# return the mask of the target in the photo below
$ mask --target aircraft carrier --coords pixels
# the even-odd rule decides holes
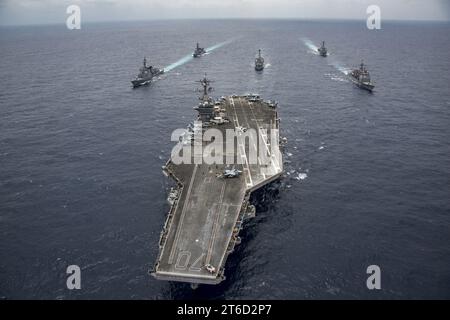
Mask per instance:
[[[225,264],[228,256],[240,242],[239,233],[245,219],[255,215],[255,207],[249,203],[250,193],[279,178],[283,170],[282,158],[279,146],[279,121],[276,101],[263,101],[258,95],[228,96],[216,101],[209,97],[210,82],[206,77],[200,82],[203,87],[203,95],[198,106],[194,108],[198,111],[198,122],[188,130],[188,139],[182,140],[179,145],[189,146],[194,145],[194,151],[191,156],[193,163],[175,164],[172,157],[163,168],[163,172],[175,180],[176,184],[169,197],[171,205],[160,237],[158,257],[151,273],[156,279],[191,283],[194,288],[199,284],[217,284],[225,279],[224,272]],[[220,155],[226,164],[207,164],[202,159],[202,152],[195,151],[195,144],[206,148],[212,141],[196,141],[193,137],[199,130],[203,133],[212,127],[224,134],[229,130],[236,134],[232,149],[226,148],[225,137],[223,141],[224,151]],[[251,158],[255,153],[259,155],[257,159]]]

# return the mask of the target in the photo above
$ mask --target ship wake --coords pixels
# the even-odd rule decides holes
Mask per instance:
[[[210,47],[206,48],[206,52],[209,53],[228,44],[229,44],[235,40],[235,38],[231,38],[233,39],[230,39],[226,41],[219,43]]]
[[[348,75],[351,71],[351,69],[347,67],[343,66],[343,64],[338,61],[334,59],[328,58],[329,64],[344,75]],[[303,38],[302,40],[307,48],[308,48],[310,52],[316,55],[319,55],[318,48],[312,41],[307,38]]]
[[[193,57],[191,53],[190,53],[177,61],[165,67],[164,70],[165,72],[169,72],[187,63],[192,60],[193,60]],[[206,49],[206,54],[210,53],[217,49],[226,45],[234,41],[234,38],[217,44],[210,47]]]
[[[329,78],[334,81],[343,82],[347,82],[347,78],[345,77],[340,73],[333,72],[331,73],[327,73],[324,75],[328,78]]]
[[[337,70],[345,75],[348,75],[351,71],[351,69],[342,65],[340,62],[336,61],[330,61],[330,65],[331,65]]]
[[[312,53],[316,55],[319,55],[318,51],[318,47],[314,45],[312,41],[306,38],[303,38],[302,40],[306,46],[310,51]]]
[[[167,65],[164,69],[165,72],[168,72],[176,68],[185,64],[191,60],[193,59],[193,58],[192,54],[188,54],[190,55],[187,55],[177,61],[173,63],[168,66]]]

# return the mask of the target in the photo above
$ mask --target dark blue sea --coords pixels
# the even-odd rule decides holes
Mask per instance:
[[[69,30],[63,25],[0,28],[0,297],[6,299],[343,299],[387,299],[450,298],[450,24],[446,23],[383,22],[381,30],[368,30],[365,22],[272,20],[180,21],[170,21],[82,24],[81,30]],[[284,152],[285,176],[280,182],[256,194],[252,200],[257,205],[257,217],[247,223],[241,235],[243,241],[226,263],[226,281],[216,287],[202,286],[193,292],[188,285],[157,281],[148,275],[157,255],[159,237],[169,206],[165,200],[172,182],[160,172],[174,146],[169,137],[174,129],[183,128],[197,116],[193,108],[198,101],[197,82],[206,73],[213,82],[213,96],[258,92],[263,98],[278,100],[282,135],[289,140]],[[136,74],[145,54],[150,63],[170,70],[148,86],[132,90],[130,81]],[[363,58],[377,87],[372,95],[348,82],[344,72],[359,64]],[[73,264],[81,267],[81,290],[66,289],[66,267]],[[381,290],[367,290],[367,266],[378,265],[381,270]],[[262,73],[255,73],[253,63],[259,47],[268,65]],[[188,58],[197,41],[211,52],[199,59]],[[325,39],[330,55],[323,59],[310,49]]]

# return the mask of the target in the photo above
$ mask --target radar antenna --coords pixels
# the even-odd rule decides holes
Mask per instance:
[[[203,88],[203,96],[199,97],[200,100],[206,101],[210,100],[208,93],[209,92],[213,91],[213,89],[210,85],[212,81],[208,79],[207,80],[206,72],[204,78],[198,81],[202,86]]]

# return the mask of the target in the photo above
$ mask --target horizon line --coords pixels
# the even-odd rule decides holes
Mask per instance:
[[[205,21],[218,20],[216,21],[225,20],[281,20],[314,21],[344,22],[346,21],[357,22],[365,22],[367,19],[353,18],[316,18],[294,17],[222,17],[218,18],[161,18],[139,19],[123,19],[101,20],[89,20],[81,22],[84,24],[110,23],[133,22],[142,22],[175,21]],[[383,19],[383,22],[397,22],[440,23],[450,23],[450,20],[440,19],[405,19],[401,18],[399,19]],[[32,23],[10,24],[0,24],[0,27],[42,26],[48,26],[65,24],[65,20],[58,22],[36,22]]]

